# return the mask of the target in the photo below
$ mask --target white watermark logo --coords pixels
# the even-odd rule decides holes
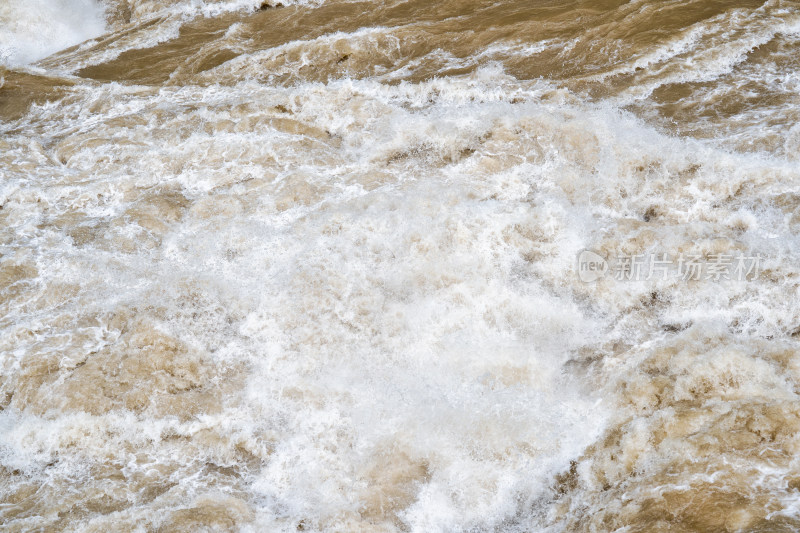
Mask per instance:
[[[601,255],[591,250],[584,250],[577,256],[577,272],[580,280],[586,283],[593,282],[607,275],[618,281],[644,281],[673,279],[718,282],[724,280],[749,281],[757,278],[761,270],[761,258],[759,254],[754,255],[712,254],[705,256],[697,254],[680,254],[675,256],[665,253],[657,253],[630,255],[618,255],[610,262]]]
[[[578,257],[578,273],[580,280],[587,283],[595,281],[605,275],[608,270],[608,263],[602,256],[590,250],[583,250]]]

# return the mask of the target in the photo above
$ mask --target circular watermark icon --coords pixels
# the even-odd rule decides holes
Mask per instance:
[[[583,250],[578,256],[578,274],[581,281],[587,283],[595,281],[604,276],[609,269],[608,263],[604,257],[590,250]]]

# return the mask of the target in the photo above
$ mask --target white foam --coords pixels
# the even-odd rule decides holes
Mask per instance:
[[[104,8],[95,0],[5,0],[0,5],[0,64],[15,66],[29,64],[56,52],[95,37],[103,33],[105,29]]]

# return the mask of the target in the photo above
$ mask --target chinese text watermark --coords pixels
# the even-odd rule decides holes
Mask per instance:
[[[577,272],[582,282],[592,282],[607,276],[619,281],[643,281],[677,279],[688,281],[711,281],[718,282],[724,280],[747,281],[757,278],[761,270],[762,257],[758,254],[754,255],[718,254],[703,255],[697,254],[684,254],[672,255],[665,253],[656,253],[629,255],[617,255],[611,262],[592,250],[584,250],[578,255]]]

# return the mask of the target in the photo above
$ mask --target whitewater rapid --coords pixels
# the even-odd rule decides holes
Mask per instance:
[[[800,192],[797,68],[799,10],[796,2],[685,3],[664,1],[590,3],[460,2],[174,2],[120,0],[101,5],[83,1],[34,4],[13,1],[0,7],[0,436],[0,524],[9,531],[792,531],[800,524],[798,308]],[[748,277],[626,276],[611,272],[625,257],[694,257],[705,267],[722,257],[759,259]],[[610,264],[608,275],[582,280],[578,258],[587,249]]]
[[[102,34],[105,29],[104,8],[92,0],[60,0],[56,1],[36,0],[5,0],[0,7],[0,64],[19,66],[31,63],[44,57]]]

